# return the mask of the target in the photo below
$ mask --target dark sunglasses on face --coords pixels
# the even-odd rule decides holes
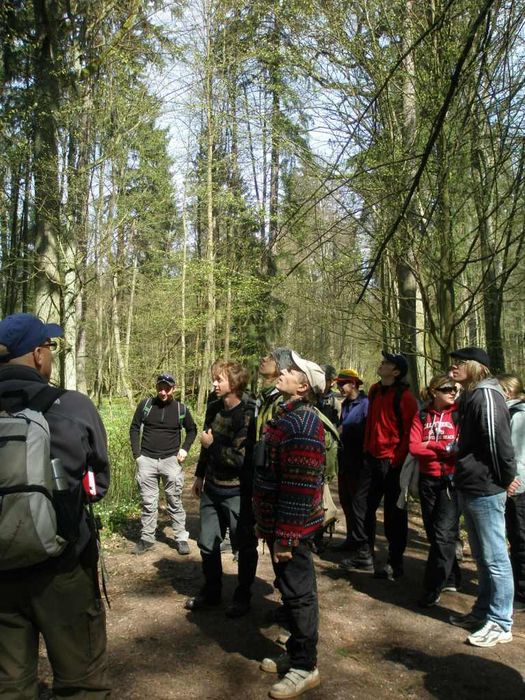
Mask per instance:
[[[462,359],[456,359],[451,363],[450,368],[451,369],[455,367],[459,367],[464,365],[467,364],[468,360]]]
[[[451,393],[456,394],[457,392],[457,388],[452,386],[445,386],[441,387],[437,387],[436,390],[437,391],[441,393]]]
[[[39,346],[39,347],[43,347],[48,348],[52,351],[56,350],[58,347],[58,343],[55,341],[49,341],[51,342],[44,343]]]

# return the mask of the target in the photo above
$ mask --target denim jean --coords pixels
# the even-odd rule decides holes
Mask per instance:
[[[505,532],[505,506],[507,497],[505,492],[489,496],[473,496],[459,492],[460,504],[464,517],[469,539],[472,555],[476,562],[478,574],[478,596],[471,612],[477,617],[495,622],[506,631],[511,630],[512,622],[514,587],[512,570],[507,548]]]

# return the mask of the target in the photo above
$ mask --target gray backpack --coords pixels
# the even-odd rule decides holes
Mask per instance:
[[[60,489],[66,491],[63,470],[61,483],[57,486],[57,474],[54,475],[50,455],[50,432],[44,413],[64,391],[46,386],[26,407],[18,411],[0,411],[0,570],[16,569],[33,565],[61,554],[69,542],[60,534],[55,497]]]

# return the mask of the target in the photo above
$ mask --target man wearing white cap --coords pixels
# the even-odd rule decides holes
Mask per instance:
[[[272,673],[285,673],[284,677],[270,688],[270,698],[294,698],[311,688],[317,687],[320,682],[317,666],[318,608],[315,573],[309,541],[323,525],[322,489],[325,458],[324,425],[311,405],[324,390],[326,376],[318,365],[302,358],[292,351],[292,365],[281,372],[275,387],[284,395],[284,400],[273,418],[267,422],[264,432],[265,455],[255,463],[254,508],[258,534],[269,544],[278,589],[281,593],[291,635],[286,645],[287,653],[276,659],[263,659],[261,670]]]

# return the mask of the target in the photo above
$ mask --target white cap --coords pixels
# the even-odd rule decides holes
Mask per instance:
[[[306,375],[311,389],[317,394],[321,394],[324,393],[326,381],[325,374],[321,367],[317,364],[308,360],[301,358],[293,349],[291,353],[293,363]]]

